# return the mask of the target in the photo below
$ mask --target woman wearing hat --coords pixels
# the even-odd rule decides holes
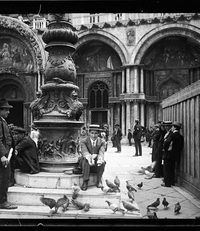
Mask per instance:
[[[166,187],[170,187],[173,185],[175,185],[175,167],[176,163],[180,161],[180,157],[184,142],[183,136],[179,132],[181,128],[181,123],[177,122],[174,122],[172,125],[171,131],[170,133],[164,141],[163,147],[164,149],[164,183],[161,185]]]
[[[17,207],[18,206],[11,205],[7,200],[7,194],[10,181],[11,173],[11,168],[10,163],[8,159],[8,155],[11,148],[14,148],[14,144],[11,132],[10,133],[9,128],[6,121],[5,120],[8,116],[10,112],[9,110],[14,107],[10,105],[9,105],[6,99],[0,99],[0,209],[16,209]]]
[[[89,136],[81,140],[80,143],[82,155],[82,157],[80,160],[79,166],[81,167],[83,175],[83,183],[81,187],[82,190],[86,191],[87,189],[89,178],[90,172],[97,173],[97,186],[99,189],[102,185],[102,177],[105,167],[106,162],[105,162],[104,158],[104,154],[106,145],[104,141],[99,137],[100,130],[100,126],[98,125],[90,125],[89,128]]]

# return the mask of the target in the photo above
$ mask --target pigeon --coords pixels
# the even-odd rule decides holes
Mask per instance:
[[[45,205],[46,205],[51,209],[55,207],[56,203],[56,201],[54,199],[45,197],[44,196],[43,194],[40,198],[40,201]]]
[[[76,199],[79,195],[79,193],[75,191],[72,193],[72,199]]]
[[[120,185],[120,181],[117,175],[114,180],[114,183],[119,189]]]
[[[126,186],[127,190],[129,190],[137,192],[137,191],[127,180],[126,182]]]
[[[120,190],[118,186],[106,179],[105,181],[107,186],[112,189],[116,189],[115,190],[117,189],[120,193]]]
[[[85,212],[89,211],[90,207],[90,204],[88,203],[83,203],[76,200],[74,200],[72,199],[71,201],[74,206],[78,209],[80,210],[84,210]]]
[[[143,182],[142,182],[138,184],[137,185],[140,190],[141,189],[143,185]]]
[[[122,200],[122,203],[124,207],[127,211],[127,212],[129,211],[133,212],[131,211],[141,211],[131,203],[126,201]]]
[[[61,211],[65,212],[67,210],[70,203],[70,202],[69,198],[65,195],[63,197],[58,199],[55,206],[55,212],[56,214],[60,206],[61,207],[64,209]]]
[[[169,203],[166,199],[167,198],[163,198],[162,205],[163,203],[164,208],[168,208],[166,207],[170,204]]]
[[[149,208],[155,208],[156,209],[160,204],[160,198],[157,198],[157,200],[151,204],[147,206],[147,208],[151,207]]]
[[[145,217],[146,216],[150,219],[158,219],[156,212],[151,212],[151,211],[148,207],[147,210],[147,214],[142,217]]]
[[[135,199],[135,196],[133,191],[129,190],[128,191],[128,196],[131,200],[132,203]]]
[[[78,193],[81,189],[75,182],[74,185],[73,184],[72,189],[73,191]]]
[[[107,202],[110,209],[115,213],[117,211],[122,212],[123,216],[125,214],[125,210],[121,208],[114,203],[109,202],[111,201],[106,200],[105,202]]]
[[[179,202],[178,201],[175,205],[174,209],[174,213],[177,214],[180,212],[181,206]]]
[[[102,191],[106,194],[110,192],[117,192],[118,190],[119,189],[114,189],[110,188],[107,186],[102,186],[100,187]]]

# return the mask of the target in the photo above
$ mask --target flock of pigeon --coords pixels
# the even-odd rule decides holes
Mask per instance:
[[[90,204],[88,203],[83,203],[76,199],[79,195],[80,188],[75,182],[73,186],[72,185],[73,194],[72,192],[71,202],[70,199],[65,195],[63,195],[63,197],[58,199],[57,201],[51,198],[46,197],[45,198],[43,194],[40,198],[40,200],[42,203],[50,208],[50,211],[49,216],[53,216],[52,215],[57,213],[59,208],[62,208],[63,213],[64,212],[69,209],[68,208],[69,204],[73,204],[75,208],[79,209],[77,210],[82,210],[86,212],[90,210]],[[118,211],[124,215],[130,211],[131,212],[139,212],[140,210],[135,206],[134,205],[135,196],[134,192],[137,192],[137,189],[130,184],[128,180],[126,182],[126,186],[128,197],[131,201],[124,200],[120,201],[122,202],[123,208],[122,208],[116,204],[111,202],[107,200],[105,201],[113,212],[114,213]],[[104,193],[105,194],[114,192],[115,193],[120,192],[120,181],[118,177],[116,176],[114,180],[114,183],[110,181],[107,178],[105,181],[106,185],[101,187],[101,189]],[[150,219],[158,219],[157,215],[155,211],[157,209],[160,204],[160,198],[157,198],[157,200],[151,204],[147,206],[147,214],[142,217],[147,217]],[[181,211],[181,206],[179,202],[178,201],[175,205],[174,209],[174,213],[177,214]],[[168,209],[169,203],[164,196],[162,203],[164,207],[164,209]],[[137,184],[138,189],[140,189],[144,186],[142,181],[141,183]]]
[[[127,201],[123,200],[122,201],[123,206],[127,211],[139,211],[139,209],[137,208],[132,204],[135,199],[135,195],[134,192],[137,192],[137,189],[133,187],[134,186],[130,184],[128,180],[126,182],[126,187],[128,191],[128,196],[130,200],[131,198],[131,203]],[[118,177],[116,175],[116,177],[114,180],[114,184],[111,182],[107,180],[105,180],[107,187],[103,186],[101,190],[105,193],[110,192],[114,192],[119,191],[120,193],[120,181]],[[151,210],[159,209],[157,208],[160,204],[160,198],[157,198],[157,200],[151,204],[147,206],[147,214],[142,217],[146,217],[146,216],[150,219],[158,219],[157,214],[154,210],[153,213]],[[108,201],[106,201],[113,212],[119,211],[123,213],[123,215],[125,214],[125,210],[119,207],[115,204]],[[177,202],[174,207],[174,213],[177,214],[180,212],[181,208],[181,206],[179,202]],[[164,196],[162,203],[164,207],[165,210],[166,208],[167,210],[169,203]],[[137,184],[138,189],[141,189],[143,186],[143,182]]]
[[[88,203],[83,203],[77,200],[78,194],[79,196],[79,191],[81,190],[79,186],[75,183],[74,184],[72,187],[73,193],[72,192],[71,202],[70,199],[66,196],[68,195],[63,195],[63,197],[58,199],[57,201],[51,198],[46,197],[45,198],[43,194],[40,198],[40,200],[42,203],[50,208],[50,211],[48,216],[52,216],[52,215],[57,213],[59,208],[62,208],[63,213],[64,212],[69,209],[68,208],[69,204],[73,204],[75,208],[79,209],[77,210],[82,210],[86,212],[89,211],[90,207],[90,204]],[[54,207],[54,211],[53,209]]]

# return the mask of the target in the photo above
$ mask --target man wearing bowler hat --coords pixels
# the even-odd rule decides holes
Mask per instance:
[[[182,125],[178,122],[173,122],[172,125],[171,130],[169,134],[165,139],[164,137],[163,149],[164,147],[164,158],[163,156],[164,162],[164,183],[161,185],[167,187],[172,187],[170,186],[175,185],[175,169],[176,163],[180,161],[180,157],[184,142],[183,136],[181,135],[179,131],[180,131]]]
[[[104,154],[106,146],[106,142],[99,137],[100,130],[101,130],[99,125],[93,124],[89,126],[89,136],[81,140],[80,144],[81,146],[82,158],[80,159],[80,163],[79,163],[82,170],[83,176],[83,183],[81,187],[82,190],[85,191],[87,190],[90,172],[93,173],[97,173],[97,186],[98,188],[102,187],[102,177],[105,167],[106,162],[105,162],[104,158]]]
[[[7,194],[11,176],[11,167],[9,159],[8,160],[8,155],[11,148],[15,149],[14,148],[14,143],[13,138],[6,121],[5,119],[7,118],[10,112],[9,110],[14,107],[10,105],[9,105],[6,99],[0,99],[0,209],[15,209],[18,207],[17,206],[10,204],[7,200]]]

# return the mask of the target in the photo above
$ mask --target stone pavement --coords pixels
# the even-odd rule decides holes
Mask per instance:
[[[143,144],[142,148],[143,154],[142,156],[134,157],[133,156],[135,152],[135,146],[122,145],[122,153],[115,153],[116,149],[117,148],[113,148],[111,143],[108,144],[108,150],[105,154],[105,159],[107,163],[103,178],[103,184],[105,184],[105,179],[113,181],[116,175],[118,176],[121,182],[121,187],[120,185],[122,201],[123,198],[128,199],[127,191],[126,186],[126,179],[138,190],[135,192],[135,199],[141,211],[142,216],[148,219],[145,215],[147,211],[146,207],[153,202],[159,197],[161,202],[156,211],[157,217],[163,219],[185,219],[200,218],[200,199],[197,198],[189,192],[182,188],[177,185],[169,188],[161,186],[162,180],[163,179],[159,178],[145,179],[146,175],[144,174],[139,174],[137,170],[141,170],[141,167],[146,167],[151,164],[151,149]],[[181,204],[181,209],[179,214],[175,215],[174,212],[174,204],[178,202]],[[165,210],[162,204],[162,201],[165,196],[170,205]],[[141,182],[144,184],[142,188],[138,189],[137,184]]]

